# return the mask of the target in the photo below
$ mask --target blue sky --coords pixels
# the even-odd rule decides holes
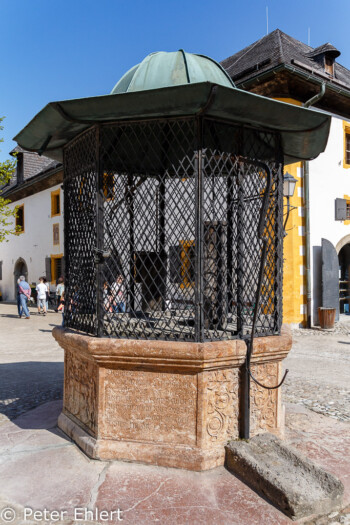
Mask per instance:
[[[2,136],[6,141],[1,144],[0,161],[8,157],[8,153],[15,145],[12,139],[43,106],[54,100],[100,95],[108,93],[123,73],[153,51],[172,51],[182,48],[189,52],[205,54],[219,61],[233,54],[266,34],[266,6],[269,14],[269,33],[277,28],[307,44],[310,27],[311,46],[316,47],[329,41],[342,52],[338,61],[350,69],[349,23],[350,17],[350,0],[296,0],[292,2],[280,0],[102,0],[0,0],[0,26],[1,32],[0,55],[0,116],[6,116]]]

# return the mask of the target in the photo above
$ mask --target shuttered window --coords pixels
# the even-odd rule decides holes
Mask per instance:
[[[350,165],[350,133],[346,133],[345,138],[345,162]]]
[[[46,278],[49,283],[51,280],[51,259],[50,257],[46,257],[45,260],[45,268]]]
[[[59,233],[59,224],[57,223],[55,224],[53,224],[53,245],[58,245],[60,244]]]
[[[333,59],[329,57],[325,57],[325,70],[329,75],[333,76],[334,72],[334,61]]]
[[[59,189],[52,192],[51,193],[51,216],[56,216],[60,215],[60,191]]]
[[[55,284],[58,279],[58,278],[63,277],[64,263],[63,257],[62,254],[58,255],[57,255],[52,254],[50,259],[51,263],[51,282]]]
[[[180,240],[178,245],[171,246],[169,251],[170,267],[170,281],[176,283],[180,283],[182,288],[183,287],[193,286],[195,279],[195,246],[193,240]]]
[[[24,205],[22,205],[16,207],[16,229],[18,233],[23,233],[24,231]]]
[[[346,220],[347,212],[347,201],[344,199],[337,198],[336,200],[335,198],[335,220],[340,221],[342,221]]]

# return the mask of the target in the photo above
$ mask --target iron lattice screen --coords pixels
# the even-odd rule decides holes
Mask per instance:
[[[96,131],[92,129],[82,135],[68,146],[65,153],[64,165],[65,169],[64,188],[65,199],[64,204],[65,222],[64,231],[65,235],[66,281],[65,300],[67,313],[66,324],[88,333],[96,333],[96,283],[97,269],[94,263],[95,257],[95,248],[97,244],[97,228],[96,213],[98,172],[96,144]]]
[[[95,335],[123,338],[198,341],[228,339],[247,336],[251,330],[262,246],[257,227],[268,183],[271,178],[264,230],[268,245],[256,330],[257,336],[279,333],[282,316],[282,171],[279,136],[272,132],[247,129],[208,119],[190,118],[107,124],[91,128],[65,147],[65,242],[67,273],[65,325]]]

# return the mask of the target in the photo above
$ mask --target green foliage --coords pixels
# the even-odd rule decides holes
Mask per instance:
[[[0,162],[0,243],[8,240],[7,237],[12,234],[15,234],[17,230],[13,220],[16,216],[16,209],[12,210],[9,206],[10,200],[4,199],[1,195],[5,185],[9,182],[16,169],[16,159],[12,160],[7,160],[3,162]],[[3,131],[3,126],[1,124],[5,117],[0,117],[0,131]],[[0,142],[4,142],[2,138],[0,138]]]

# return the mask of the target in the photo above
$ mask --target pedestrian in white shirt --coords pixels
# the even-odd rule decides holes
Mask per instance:
[[[41,314],[41,307],[43,310],[43,315],[46,315],[46,295],[47,287],[44,283],[44,279],[42,276],[39,280],[39,284],[36,287],[37,294],[37,298],[38,314]]]
[[[46,287],[46,311],[48,314],[48,305],[50,290],[49,285],[46,278],[44,276],[44,281],[43,281]]]
[[[56,300],[57,302],[56,311],[57,313],[58,309],[59,304],[60,306],[61,296],[65,290],[64,279],[63,277],[60,277],[58,280],[56,288]]]

